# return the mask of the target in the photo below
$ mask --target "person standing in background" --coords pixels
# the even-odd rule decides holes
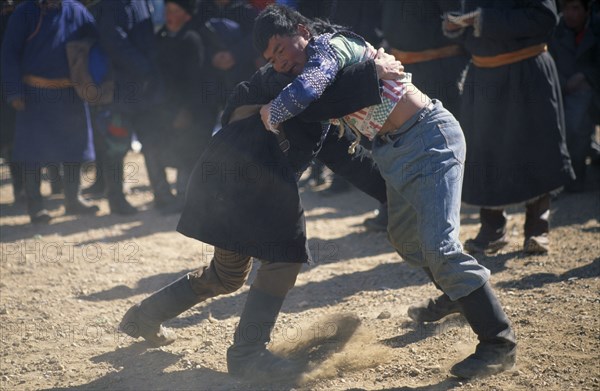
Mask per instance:
[[[199,33],[190,27],[190,22],[195,9],[193,0],[165,0],[165,24],[157,33],[158,64],[165,84],[165,102],[160,111],[155,114],[156,122],[170,134],[167,155],[168,165],[177,167],[177,205],[183,206],[185,192],[190,172],[210,140],[214,118],[212,111],[202,104],[202,82],[206,81],[205,70],[205,48]]]
[[[88,204],[79,194],[81,164],[95,159],[89,107],[76,93],[70,80],[70,72],[67,58],[66,45],[69,41],[97,36],[93,18],[83,5],[74,0],[49,0],[41,1],[27,0],[16,8],[8,23],[2,46],[2,80],[5,98],[17,112],[13,160],[22,164],[24,172],[28,211],[32,223],[50,223],[51,217],[44,206],[44,201],[40,190],[42,165],[62,164],[64,171],[63,183],[65,198],[65,209],[67,214],[94,214],[99,210],[97,206]]]
[[[12,183],[15,203],[25,202],[26,198],[23,180],[23,172],[20,165],[12,160],[12,146],[14,138],[15,129],[16,113],[13,107],[4,99],[0,99],[0,113],[0,154],[6,161],[9,167]],[[0,3],[0,51],[6,28],[9,19],[13,12],[18,2],[10,0]],[[5,87],[4,83],[0,83],[0,96],[5,96],[4,91]]]
[[[576,178],[568,183],[566,190],[572,192],[580,192],[584,190],[586,171],[586,158],[590,154],[591,140],[599,114],[597,104],[600,100],[600,50],[599,45],[600,27],[590,22],[590,0],[562,0],[562,15],[557,29],[550,43],[549,49],[556,63],[564,102],[567,143]]]
[[[98,0],[92,8],[100,34],[100,43],[112,62],[115,76],[115,98],[111,109],[112,123],[117,116],[120,124],[128,133],[135,132],[143,146],[142,151],[154,197],[154,205],[158,210],[170,212],[178,209],[176,197],[171,193],[170,186],[165,177],[165,132],[155,120],[155,113],[161,110],[164,99],[164,88],[157,60],[157,48],[149,0]]]
[[[466,203],[480,207],[481,227],[476,237],[465,242],[465,248],[472,253],[497,251],[508,244],[506,206],[525,202],[526,213],[523,248],[526,254],[541,254],[549,252],[549,236],[550,192],[561,188],[574,176],[565,142],[564,119],[559,81],[554,61],[547,51],[547,44],[558,20],[554,0],[465,0],[455,13],[447,13],[444,22],[444,33],[463,45],[471,55],[471,62],[467,70],[462,90],[460,118],[468,147],[465,166],[465,174],[462,199]]]
[[[219,113],[223,108],[227,98],[237,84],[249,78],[264,63],[260,57],[253,48],[251,38],[253,24],[258,11],[245,0],[201,0],[198,4],[197,11],[191,23],[193,29],[199,32],[205,45],[208,66],[204,70],[206,80],[202,86],[202,105],[212,110],[215,122]]]

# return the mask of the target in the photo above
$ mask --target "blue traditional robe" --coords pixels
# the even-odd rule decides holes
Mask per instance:
[[[9,20],[2,47],[2,82],[5,87],[5,97],[9,102],[21,98],[25,100],[25,110],[17,112],[13,160],[31,163],[64,162],[81,162],[94,160],[93,140],[88,105],[78,97],[73,88],[36,88],[23,83],[23,77],[29,75],[51,80],[69,79],[69,70],[66,52],[66,42],[96,35],[93,18],[82,4],[74,0],[63,0],[59,7],[48,7],[43,11],[37,1],[27,0],[17,8]]]

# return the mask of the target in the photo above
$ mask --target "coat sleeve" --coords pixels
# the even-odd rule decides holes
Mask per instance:
[[[271,108],[269,113],[270,123],[273,127],[297,115],[307,108],[311,103],[320,98],[327,87],[332,84],[340,68],[335,53],[326,39],[315,38],[312,49],[307,48],[307,52],[310,50],[307,62],[302,73],[295,78],[272,102]]]
[[[505,40],[524,38],[547,35],[552,31],[558,22],[558,18],[555,5],[554,0],[528,0],[523,2],[522,7],[510,9],[492,8],[481,8],[481,13],[475,22],[475,31],[478,31],[480,37],[487,38]]]
[[[4,93],[4,98],[10,102],[23,96],[22,71],[20,64],[27,37],[29,34],[28,23],[26,23],[26,16],[24,12],[24,7],[19,7],[11,16],[8,21],[2,45],[1,59],[2,75],[2,89]]]
[[[297,117],[306,122],[326,121],[332,118],[340,118],[348,114],[358,111],[363,108],[381,103],[380,87],[374,60],[370,60],[351,65],[341,70],[338,75],[334,83],[324,91],[320,98],[312,104]]]

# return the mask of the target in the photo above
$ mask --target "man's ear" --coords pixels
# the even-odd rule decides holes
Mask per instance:
[[[308,40],[311,36],[310,32],[309,31],[306,26],[302,24],[298,24],[297,31],[299,35]]]

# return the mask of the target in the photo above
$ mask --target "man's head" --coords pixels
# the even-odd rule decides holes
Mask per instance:
[[[561,2],[563,18],[566,26],[574,31],[578,32],[584,29],[589,15],[589,8],[590,0],[562,0]]]
[[[255,20],[254,31],[254,43],[256,48],[273,66],[276,72],[297,75],[301,73],[307,59],[305,49],[311,36],[313,36],[312,21],[295,11],[287,7],[279,5],[270,5],[261,12]]]
[[[178,32],[192,17],[194,10],[194,3],[190,0],[165,0],[165,24],[168,31],[173,32]]]

